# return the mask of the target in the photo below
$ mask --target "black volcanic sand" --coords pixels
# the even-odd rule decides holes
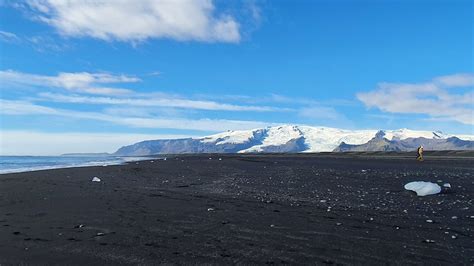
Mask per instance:
[[[269,155],[204,155],[172,156],[165,160],[145,161],[118,166],[73,168],[0,175],[0,265],[23,264],[156,264],[160,263],[183,264],[372,264],[474,264],[474,208],[472,204],[474,193],[474,157],[470,154],[433,154],[421,163],[414,160],[414,155],[354,154],[340,155],[329,154]],[[420,198],[403,188],[406,182],[420,180],[452,184],[452,191]],[[90,182],[94,176],[101,178],[102,182]]]

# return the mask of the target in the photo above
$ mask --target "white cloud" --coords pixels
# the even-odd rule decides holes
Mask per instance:
[[[68,73],[62,72],[55,76],[39,75],[19,72],[11,70],[7,70],[5,71],[0,71],[0,80],[3,84],[2,88],[6,89],[10,86],[23,86],[46,87],[62,88],[70,91],[94,94],[113,95],[121,95],[130,93],[133,91],[127,89],[106,87],[101,84],[129,83],[141,81],[137,78],[123,75],[113,75],[105,73],[94,73],[82,72]]]
[[[96,119],[139,128],[159,128],[178,129],[187,130],[210,131],[219,132],[229,130],[242,130],[264,127],[274,124],[265,122],[255,121],[229,120],[225,119],[185,119],[179,118],[175,119],[163,118],[142,118],[130,117],[120,118],[105,116],[97,117]]]
[[[169,139],[191,137],[187,135],[142,134],[124,133],[78,133],[74,132],[60,133],[52,133],[31,131],[7,130],[0,130],[0,155],[58,155],[66,153],[83,153],[114,152],[123,145],[127,145],[135,143],[139,141],[158,139]]]
[[[436,82],[443,86],[452,87],[463,87],[470,86],[474,85],[474,77],[473,75],[464,73],[465,74],[457,74],[445,76],[443,76],[435,78],[435,82]]]
[[[246,7],[250,13],[251,16],[253,20],[257,25],[261,23],[262,17],[261,9],[260,8],[256,3],[256,2],[252,0],[253,1],[247,1],[247,3]]]
[[[115,116],[109,114],[94,112],[85,112],[51,108],[23,101],[0,100],[2,107],[0,110],[0,115],[49,115],[65,117],[75,119],[79,119],[100,121],[137,128],[158,128],[175,129],[205,131],[212,131],[216,132],[230,130],[250,129],[268,126],[272,124],[264,122],[256,121],[228,120],[224,119],[193,119],[161,117],[149,117]]]
[[[342,99],[343,98],[328,99],[323,101],[319,101],[311,98],[305,97],[290,97],[278,94],[270,94],[269,97],[263,97],[259,100],[266,102],[272,102],[284,104],[295,104],[309,106],[352,106],[356,105],[356,102],[352,100]]]
[[[150,107],[168,107],[188,109],[206,110],[237,111],[254,111],[258,112],[279,111],[285,111],[286,109],[264,106],[237,105],[233,104],[219,103],[214,101],[194,100],[185,99],[163,95],[157,98],[147,94],[143,95],[136,95],[141,97],[139,98],[127,98],[105,97],[94,97],[75,95],[68,95],[48,93],[40,93],[39,95],[44,100],[66,103],[96,104],[119,105]]]
[[[161,76],[162,74],[162,72],[160,71],[153,71],[147,74],[149,76]]]
[[[171,95],[157,92],[147,93],[138,93],[132,90],[107,86],[109,85],[120,83],[132,83],[141,81],[138,77],[122,75],[114,75],[106,73],[98,73],[78,72],[70,73],[62,72],[55,76],[41,75],[19,72],[11,70],[0,71],[0,82],[4,85],[0,88],[4,90],[19,87],[60,88],[73,93],[82,93],[81,95],[75,94],[62,94],[47,92],[39,93],[39,100],[67,103],[107,105],[122,105],[142,107],[164,107],[186,109],[218,111],[242,111],[261,112],[284,111],[292,111],[288,108],[268,106],[247,105],[223,103],[207,100],[198,100],[188,99],[175,95]],[[84,93],[89,94],[93,94],[96,96],[85,96]]]
[[[16,34],[9,32],[0,30],[0,41],[6,42],[9,43],[15,43],[20,41],[21,40]]]
[[[333,120],[337,120],[345,118],[344,116],[331,107],[319,106],[312,106],[310,107],[301,108],[298,114],[303,117],[308,118],[314,119]]]
[[[11,43],[16,44],[27,45],[39,52],[44,52],[52,51],[54,52],[67,50],[68,46],[64,41],[60,42],[49,36],[44,34],[40,36],[39,35],[27,37],[17,35],[11,32],[4,31],[0,31],[0,42]]]
[[[54,38],[48,35],[43,35],[39,36],[24,37],[23,42],[29,45],[37,51],[40,52],[61,52],[66,50],[70,48],[70,46],[63,39],[62,41]]]
[[[18,101],[6,100],[0,99],[1,108],[0,109],[0,114],[15,115],[41,114],[50,114],[52,115],[57,114],[57,110],[48,107],[37,105],[24,101]]]
[[[469,86],[473,86],[473,75],[469,74],[457,74],[455,75],[439,77],[430,82],[424,83],[413,84],[383,83],[379,84],[377,89],[372,91],[357,94],[357,98],[363,102],[368,107],[374,107],[386,112],[395,113],[404,113],[425,114],[435,119],[441,119],[462,122],[460,123],[474,125],[474,92],[471,90],[463,93],[461,92],[453,93],[454,88]]]
[[[62,34],[68,36],[86,36],[106,40],[115,40],[136,42],[145,40],[149,38],[165,38],[183,41],[192,40],[210,42],[240,42],[239,23],[231,16],[227,14],[217,14],[212,0],[107,0],[95,1],[73,0],[66,1],[56,0],[29,0],[27,2],[31,10],[35,11],[37,19],[54,27]]]

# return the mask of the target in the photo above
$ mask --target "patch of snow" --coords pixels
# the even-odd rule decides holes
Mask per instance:
[[[220,133],[202,138],[201,141],[203,143],[208,143],[217,142],[214,144],[218,145],[227,144],[227,143],[231,144],[235,144],[244,143],[251,140],[250,139],[254,137],[254,131],[258,130],[257,129],[255,130],[249,130],[229,131],[221,133]]]
[[[318,127],[300,126],[298,127],[303,134],[305,138],[305,144],[309,147],[305,152],[331,152],[339,145],[343,142],[356,145],[363,144],[367,142],[374,137],[378,130],[345,130],[333,128],[325,127]]]
[[[285,125],[283,126],[275,127],[271,127],[267,129],[267,135],[264,139],[260,145],[256,145],[248,149],[240,151],[238,151],[244,153],[247,152],[261,152],[264,147],[272,146],[276,146],[283,145],[290,141],[298,138],[302,136],[302,132],[300,131],[298,126]]]
[[[429,139],[442,139],[450,137],[450,136],[438,131],[437,132],[429,131],[418,131],[406,129],[399,129],[397,130],[385,130],[385,135],[384,137],[390,140],[399,139],[416,138],[421,137]]]
[[[453,135],[455,136],[462,140],[474,141],[474,135]]]
[[[428,195],[437,194],[441,192],[441,187],[437,184],[430,182],[418,181],[414,181],[416,182],[411,182],[406,184],[404,187],[406,190],[410,190],[416,192],[418,196],[424,196]]]

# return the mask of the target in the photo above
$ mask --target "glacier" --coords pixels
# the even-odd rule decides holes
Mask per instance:
[[[430,147],[442,149],[472,149],[472,135],[464,135],[456,136],[437,131],[417,131],[408,129],[386,130],[352,130],[324,127],[317,127],[302,125],[289,125],[285,125],[247,130],[227,131],[203,137],[177,139],[144,141],[120,148],[114,155],[137,156],[143,156],[155,154],[190,153],[250,153],[265,152],[269,153],[282,152],[326,152],[350,150],[359,145],[364,145],[375,141],[378,147],[390,149],[400,144],[403,150],[412,150],[414,145],[421,143],[428,143]],[[392,140],[396,145],[392,145]]]

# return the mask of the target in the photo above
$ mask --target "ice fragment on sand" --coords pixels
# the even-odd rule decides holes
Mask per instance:
[[[214,211],[214,208],[208,208],[207,211]]]
[[[421,181],[414,181],[416,182],[411,182],[406,184],[404,187],[406,190],[410,190],[416,192],[418,196],[424,196],[428,195],[437,194],[441,192],[441,187],[438,185],[434,183]]]
[[[101,179],[97,177],[93,177],[92,182],[101,182]]]
[[[443,187],[447,188],[451,188],[451,187],[450,183],[446,183],[442,185],[444,186]]]

